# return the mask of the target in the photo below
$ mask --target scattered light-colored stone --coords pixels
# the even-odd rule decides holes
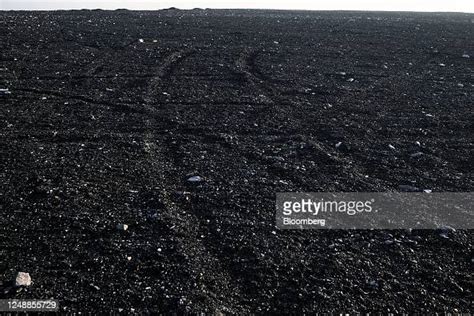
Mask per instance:
[[[18,273],[15,280],[15,286],[19,287],[22,286],[30,286],[32,283],[31,277],[29,273],[23,272],[18,272]]]
[[[116,230],[124,231],[128,230],[128,225],[126,224],[117,224],[116,228],[118,229]]]
[[[424,154],[421,152],[417,152],[410,155],[410,156],[414,158],[422,156]]]
[[[203,180],[204,179],[200,176],[192,176],[187,179],[190,182],[202,182]]]

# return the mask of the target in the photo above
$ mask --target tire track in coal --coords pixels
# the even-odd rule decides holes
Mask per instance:
[[[173,262],[171,257],[170,265],[182,271],[184,266],[191,275],[184,286],[190,291],[189,295],[192,301],[204,300],[201,306],[194,306],[194,312],[229,313],[235,313],[240,310],[234,301],[234,297],[240,297],[240,291],[227,270],[221,262],[203,242],[200,235],[200,226],[203,225],[198,217],[188,212],[173,201],[173,194],[180,191],[184,191],[182,180],[177,176],[181,170],[167,156],[167,144],[162,134],[160,140],[155,133],[155,126],[162,125],[174,127],[173,123],[168,119],[159,115],[155,115],[145,118],[144,122],[146,129],[143,139],[144,150],[147,154],[146,163],[150,164],[150,170],[155,176],[154,180],[161,189],[161,201],[164,206],[160,218],[171,227],[168,231],[174,235],[169,237],[176,245],[177,251],[189,260],[185,262]],[[160,112],[153,107],[156,95],[162,82],[170,77],[179,63],[191,55],[195,51],[187,49],[171,53],[155,71],[156,75],[150,80],[146,94],[144,98],[145,102],[144,106],[147,112],[158,114]]]
[[[282,110],[280,106],[290,106],[296,110],[301,104],[284,96],[270,77],[267,76],[259,70],[255,63],[259,53],[257,49],[245,49],[239,56],[235,63],[238,72],[239,72],[258,89],[265,92],[267,96],[272,102],[266,109],[264,113],[266,117],[274,117],[279,115],[283,118],[290,115],[297,121],[301,120],[296,116],[292,114],[296,111],[287,112]],[[353,165],[354,162],[348,158],[339,154],[334,148],[330,148],[324,143],[313,140],[305,140],[311,143],[312,147],[316,149],[322,156],[326,156],[343,166],[352,165],[353,174],[358,178],[360,182],[365,184],[375,190],[378,186],[374,185],[370,185],[365,179],[363,172]],[[253,152],[244,152],[245,156],[250,159],[259,160],[255,157]],[[305,184],[304,180],[299,178],[291,177],[291,180],[298,184]],[[336,28],[341,30],[349,21],[345,22]]]
[[[282,100],[276,98],[275,92],[271,85],[265,84],[264,78],[262,78],[261,73],[255,69],[254,62],[257,56],[257,51],[249,49],[245,49],[239,56],[235,63],[237,74],[243,75],[246,80],[259,91],[263,91],[261,95],[267,103],[273,104],[277,103]]]
[[[272,79],[266,76],[259,70],[255,64],[255,62],[258,56],[258,51],[255,49],[245,49],[239,56],[235,63],[238,72],[244,75],[247,81],[249,82],[259,90],[264,92],[267,97],[272,102],[263,110],[264,120],[267,120],[279,115],[283,117],[287,116],[288,112],[283,111],[279,108],[282,106],[288,106],[297,107],[299,104],[280,95],[281,94],[275,85],[269,81]],[[242,154],[244,156],[257,162],[257,163],[266,164],[265,158],[263,156],[259,157],[252,151],[245,150]],[[291,173],[287,172],[284,174],[296,184],[303,185],[304,181],[291,175]],[[328,154],[322,149],[324,144],[319,144],[318,148],[324,155]]]

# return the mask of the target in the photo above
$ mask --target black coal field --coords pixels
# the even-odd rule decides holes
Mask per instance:
[[[473,230],[450,227],[435,229],[278,229],[275,219],[275,199],[278,192],[472,192],[474,188],[473,167],[474,15],[461,13],[341,12],[246,10],[167,10],[155,11],[0,11],[0,154],[1,158],[0,259],[0,298],[10,300],[57,300],[60,313],[111,313],[298,314],[320,312],[421,312],[473,312]]]

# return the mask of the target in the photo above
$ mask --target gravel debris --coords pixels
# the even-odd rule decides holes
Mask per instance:
[[[122,231],[127,231],[129,227],[127,224],[117,224],[116,227],[117,230]]]
[[[188,178],[187,181],[190,182],[195,183],[204,181],[204,179],[200,176],[192,176]]]
[[[417,153],[410,154],[410,157],[414,158],[422,156],[424,154],[421,152],[415,152]]]
[[[18,272],[18,273],[15,280],[15,286],[18,287],[23,287],[21,286],[27,287],[31,285],[32,284],[32,280],[30,274],[25,272]]]

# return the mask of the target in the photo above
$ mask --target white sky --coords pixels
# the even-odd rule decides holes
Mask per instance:
[[[203,8],[262,8],[285,9],[330,10],[370,10],[393,11],[440,11],[469,12],[474,13],[474,0],[355,0],[193,0],[76,0],[0,0],[0,10],[41,10],[94,8],[111,9],[124,8],[138,10],[152,10],[170,7],[175,7],[186,9],[198,7]]]

